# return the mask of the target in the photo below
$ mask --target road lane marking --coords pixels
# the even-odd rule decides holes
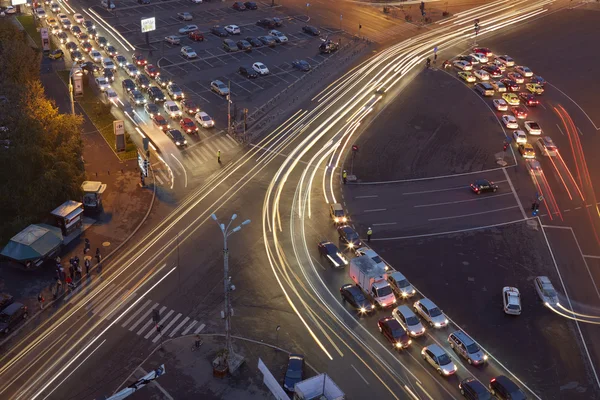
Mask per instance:
[[[388,181],[368,182],[355,182],[351,184],[355,185],[374,185],[381,184],[402,183],[419,182],[421,181],[432,180],[450,178],[478,174],[483,174],[503,169],[508,167],[499,167],[497,168],[488,169],[486,170],[469,172],[456,174],[443,175],[431,177],[416,178],[397,180]],[[516,165],[511,165],[509,167],[513,167]]]
[[[197,321],[194,320],[182,333],[182,336],[186,335],[192,328],[194,326],[197,324]]]
[[[194,332],[194,334],[198,334],[199,333],[204,329],[206,325],[205,324],[201,324]]]
[[[187,188],[188,181],[187,172],[181,161],[179,161],[177,157],[171,153],[171,155],[177,162],[181,167],[184,173],[184,187]]]
[[[420,388],[427,396],[430,400],[434,400],[425,389],[420,382],[417,381],[417,384]]]
[[[522,204],[515,190],[511,180],[510,179],[507,172],[506,171],[503,167],[503,171],[506,177],[512,192],[513,192],[516,201],[524,219],[528,218],[527,217]]]
[[[368,381],[365,378],[357,369],[352,363],[351,366],[355,371],[363,380],[367,385],[370,385]]]
[[[465,200],[452,201],[448,202],[437,203],[429,204],[417,205],[413,206],[414,208],[429,207],[443,205],[456,204],[481,200],[490,199],[503,196],[511,195],[513,193],[501,193],[503,194],[499,194],[490,196],[478,196],[477,198]]]
[[[556,124],[557,127],[562,135],[564,136],[564,133],[561,128],[559,124]]]
[[[583,257],[588,258],[600,259],[600,256],[588,255],[582,254]]]
[[[142,321],[146,319],[149,315],[159,304],[157,303],[155,303],[152,307],[145,312],[135,323],[135,324],[130,327],[129,330],[131,331],[137,327]]]
[[[147,300],[147,302],[142,306],[132,315],[120,326],[125,327],[139,314],[152,302],[151,300]]]
[[[431,218],[427,220],[429,221],[435,221],[452,219],[466,217],[475,216],[490,213],[508,210],[511,209],[519,207],[516,205],[514,206],[506,207],[498,209],[490,210],[482,212],[452,216],[445,217]]]
[[[126,298],[125,298],[123,302],[106,316],[106,319],[109,320],[111,319],[113,315],[126,305],[137,296],[137,292],[133,292]],[[105,310],[99,314],[102,316],[104,316],[107,310]]]
[[[376,198],[379,196],[377,195],[365,195],[363,196],[356,196],[355,199],[374,198]]]
[[[170,333],[169,337],[173,337],[186,322],[190,319],[189,317],[185,317],[185,319]]]
[[[367,213],[372,212],[377,212],[386,211],[386,209],[384,208],[380,209],[374,209],[364,210],[363,212]]]
[[[391,225],[395,225],[398,223],[396,222],[387,222],[385,223],[374,223],[370,225],[375,226],[380,226]]]
[[[413,392],[412,391],[407,385],[404,385],[405,390],[409,393],[414,400],[419,400],[419,397]]]
[[[327,270],[326,269],[317,259],[312,256],[311,257],[315,263],[317,263],[323,270]]]

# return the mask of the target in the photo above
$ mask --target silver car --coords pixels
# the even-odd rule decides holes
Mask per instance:
[[[415,295],[416,291],[402,273],[396,271],[390,274],[389,273],[387,279],[396,295],[403,299],[411,297]]]
[[[448,320],[439,308],[430,300],[426,298],[424,298],[414,303],[413,307],[415,312],[421,316],[424,320],[428,322],[431,327],[439,328],[444,327],[448,324]]]
[[[417,337],[421,336],[425,333],[425,329],[418,318],[413,312],[407,305],[401,305],[393,310],[392,313],[393,316],[407,332],[411,337]]]
[[[450,334],[448,340],[451,348],[458,354],[467,360],[470,365],[479,365],[485,363],[489,357],[483,353],[483,352],[476,342],[465,333],[459,330]]]
[[[457,368],[452,361],[450,357],[440,346],[436,344],[432,344],[423,348],[421,353],[424,360],[437,370],[440,375],[445,376],[450,376],[456,372]]]
[[[548,277],[546,276],[539,276],[535,278],[534,285],[539,297],[543,301],[545,305],[551,306],[555,306],[559,304],[558,297],[557,293]]]

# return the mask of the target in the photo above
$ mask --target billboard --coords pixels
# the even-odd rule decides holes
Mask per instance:
[[[50,51],[49,37],[48,30],[47,28],[40,28],[40,32],[41,38],[42,39],[43,51]]]
[[[155,21],[155,17],[150,17],[152,18],[146,18],[141,20],[141,32],[144,33],[154,31],[156,28]]]
[[[12,0],[12,6],[22,5],[27,3],[27,0]]]

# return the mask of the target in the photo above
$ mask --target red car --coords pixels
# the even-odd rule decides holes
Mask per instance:
[[[138,53],[133,55],[132,60],[134,64],[135,65],[139,66],[143,66],[147,64],[147,60],[145,59],[143,55]]]
[[[482,67],[483,70],[489,73],[492,78],[500,78],[502,75],[502,71],[497,67],[493,65],[486,65]]]
[[[499,82],[502,82],[506,87],[508,91],[512,92],[516,92],[520,90],[520,86],[514,81],[510,79],[503,79]]]
[[[235,2],[232,7],[234,9],[239,11],[243,11],[246,10],[246,7],[244,3],[242,2]]]
[[[539,100],[532,94],[524,92],[522,92],[518,95],[520,99],[525,105],[532,107],[531,106],[535,107],[539,104]]]
[[[407,333],[396,319],[390,316],[382,318],[378,322],[378,326],[380,331],[392,344],[397,350],[408,348],[412,342]]]
[[[159,70],[152,64],[147,64],[144,68],[145,72],[149,75],[149,77],[154,79],[155,78],[160,74]]]
[[[156,127],[160,129],[164,132],[169,131],[170,127],[166,119],[162,116],[158,114],[154,116],[153,115],[152,119]]]
[[[186,117],[187,118],[182,118],[180,121],[180,125],[181,129],[187,133],[196,133],[198,132],[198,128],[191,119]]]
[[[525,83],[524,82],[524,77],[520,74],[516,72],[511,72],[507,74],[507,77],[512,80],[519,84]]]
[[[472,50],[473,53],[480,53],[485,54],[485,56],[489,58],[489,57],[493,56],[493,55],[492,51],[488,48],[484,47],[474,47]]]
[[[188,38],[194,41],[203,41],[204,39],[204,37],[202,33],[196,30],[188,33]]]
[[[195,103],[191,100],[187,99],[181,100],[181,104],[183,109],[187,114],[194,115],[199,112],[200,112],[200,107]]]
[[[511,110],[514,116],[519,119],[524,119],[528,116],[527,111],[524,106],[515,106],[517,107],[512,107]]]

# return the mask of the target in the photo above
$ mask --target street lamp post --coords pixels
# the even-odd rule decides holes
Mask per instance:
[[[231,113],[231,88],[230,81],[228,81],[228,92],[227,96],[228,108],[228,126],[227,131],[230,135],[232,132]]]
[[[69,89],[71,108],[71,114],[75,115],[74,96],[73,80],[74,70],[76,74],[81,74],[81,68],[76,64],[78,63],[73,63],[69,73]]]
[[[219,222],[216,215],[212,213],[211,218],[218,224],[223,235],[224,276],[224,285],[225,307],[224,313],[226,337],[226,347],[225,362],[231,372],[235,371],[241,363],[240,357],[234,353],[231,341],[231,315],[232,311],[230,297],[230,291],[234,290],[234,287],[231,283],[231,278],[229,275],[229,265],[228,267],[229,251],[227,241],[229,236],[241,230],[243,226],[249,224],[250,220],[246,220],[241,224],[230,230],[229,229],[233,221],[237,218],[237,214],[233,214],[227,226],[224,224]]]

